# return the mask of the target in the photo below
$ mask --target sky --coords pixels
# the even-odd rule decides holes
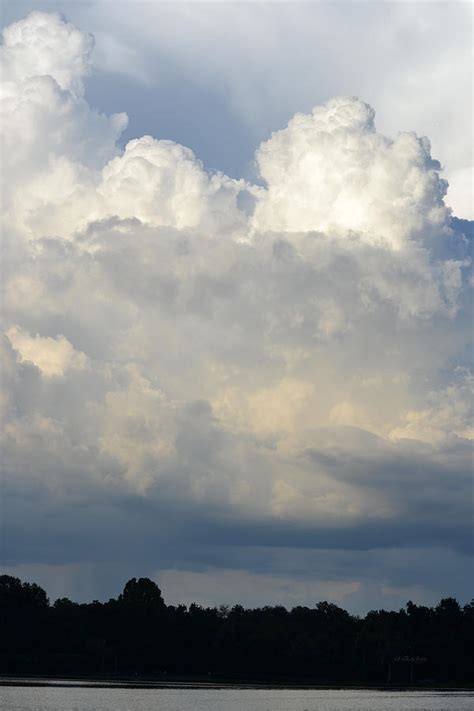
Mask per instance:
[[[451,594],[464,603],[472,598],[472,435],[472,133],[471,4],[449,2],[207,3],[20,1],[3,3],[1,61],[2,209],[2,428],[1,553],[5,572],[44,586],[51,598],[66,596],[81,601],[117,596],[128,577],[148,576],[157,581],[168,604],[313,605],[324,598],[361,615],[373,608],[397,609],[409,601],[430,605]]]

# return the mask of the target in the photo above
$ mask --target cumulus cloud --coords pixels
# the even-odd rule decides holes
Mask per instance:
[[[392,139],[377,132],[373,108],[356,98],[337,98],[293,119],[258,148],[256,158],[264,184],[257,186],[207,171],[189,148],[147,136],[117,147],[125,116],[103,117],[85,103],[82,82],[90,67],[91,38],[56,15],[34,13],[4,31],[3,137],[7,155],[3,304],[4,350],[4,456],[6,491],[24,508],[33,490],[43,506],[116,505],[120,520],[141,507],[159,514],[160,536],[177,525],[165,512],[171,510],[229,540],[300,546],[359,548],[437,543],[465,553],[464,535],[469,523],[470,399],[469,317],[469,238],[463,224],[454,222],[444,202],[446,187],[428,140],[406,132]],[[332,586],[339,599],[360,589],[354,577]],[[19,543],[17,563],[47,563],[35,559]]]
[[[26,18],[4,29],[1,51],[2,79],[0,99],[1,137],[3,149],[2,196],[7,223],[27,234],[47,234],[56,229],[69,229],[71,218],[76,225],[80,210],[81,195],[95,176],[90,172],[116,153],[116,141],[128,122],[125,113],[106,117],[89,107],[84,98],[84,78],[90,69],[90,56],[93,45],[93,37],[78,30],[55,14],[33,12]],[[66,216],[61,208],[64,202],[69,204],[73,217]]]
[[[91,68],[90,54],[94,44],[93,36],[77,29],[71,24],[62,20],[60,16],[39,12],[34,12],[30,14],[27,22],[21,21],[6,27],[3,33],[2,62],[3,80],[20,83],[26,80],[41,76],[48,76],[56,82],[61,89],[70,91],[75,94],[83,94],[83,77],[89,73]]]
[[[14,326],[8,330],[6,334],[17,353],[20,361],[29,361],[38,367],[45,377],[62,376],[68,368],[83,369],[88,361],[83,353],[75,351],[70,342],[63,335],[56,338],[33,336]]]
[[[104,167],[98,193],[103,202],[98,206],[98,217],[108,214],[125,218],[134,217],[154,225],[165,225],[180,229],[197,227],[230,231],[242,221],[236,206],[236,198],[240,190],[245,188],[244,181],[235,181],[222,174],[207,175],[204,169],[191,150],[171,141],[164,140],[158,141],[148,136],[128,142],[123,155],[111,161]]]
[[[94,100],[104,107],[121,106],[119,96],[128,90],[146,102],[146,112],[139,101],[130,102],[132,133],[163,133],[184,143],[191,140],[198,153],[214,166],[240,175],[252,158],[253,145],[267,138],[271,130],[284,125],[297,109],[308,112],[314,104],[321,104],[334,95],[358,94],[377,109],[377,123],[383,132],[394,135],[401,129],[429,135],[437,158],[441,161],[449,178],[448,204],[461,217],[473,219],[472,192],[466,189],[466,178],[472,167],[471,123],[472,7],[470,3],[383,2],[375,11],[372,2],[272,3],[165,3],[133,0],[134,12],[113,12],[109,0],[93,0],[87,3],[68,3],[67,12],[79,26],[88,27],[97,37],[96,60],[102,73],[93,89]],[[23,11],[19,2],[4,10],[5,18],[16,17]],[[164,99],[181,108],[178,116],[162,106]],[[62,0],[48,0],[48,7],[64,7]],[[30,8],[43,0],[29,0]]]
[[[429,141],[412,133],[401,133],[394,142],[377,133],[374,124],[375,111],[363,102],[350,98],[333,99],[321,107],[316,107],[310,115],[297,114],[289,123],[287,128],[274,134],[257,152],[257,162],[268,189],[256,210],[256,226],[262,230],[308,231],[313,230],[328,233],[354,232],[372,244],[381,243],[393,248],[399,247],[408,239],[421,233],[429,237],[431,228],[446,225],[447,211],[443,201],[447,184],[439,176],[439,163],[431,158]]]

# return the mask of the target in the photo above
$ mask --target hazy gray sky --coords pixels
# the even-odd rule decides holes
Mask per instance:
[[[3,428],[2,556],[8,572],[41,583],[51,595],[86,599],[115,595],[128,577],[147,574],[158,581],[168,602],[309,604],[327,598],[357,612],[456,595],[464,602],[471,596],[472,491],[471,208],[472,194],[470,34],[471,5],[451,3],[182,3],[96,2],[6,2],[3,14],[2,80],[3,200],[2,386]]]

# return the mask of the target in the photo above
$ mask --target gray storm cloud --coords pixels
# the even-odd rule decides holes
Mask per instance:
[[[357,98],[336,98],[306,114],[299,114],[258,148],[256,156],[264,187],[216,173],[210,175],[188,147],[147,136],[130,141],[122,151],[116,143],[127,122],[126,115],[102,116],[86,104],[82,85],[90,69],[93,40],[57,16],[37,12],[4,30],[1,112],[6,164],[4,171],[3,396],[3,456],[7,494],[22,498],[35,491],[65,505],[130,497],[224,518],[332,531],[407,529],[412,532],[403,545],[417,545],[420,531],[453,549],[463,549],[456,532],[469,526],[472,378],[469,368],[469,245],[443,201],[447,189],[427,139],[405,132],[392,139],[377,133],[373,109]]]

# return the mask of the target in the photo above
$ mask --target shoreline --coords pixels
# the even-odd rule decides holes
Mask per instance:
[[[452,685],[434,686],[415,685],[411,686],[378,684],[321,684],[281,682],[224,681],[172,680],[135,679],[128,677],[121,679],[94,679],[82,677],[31,677],[0,676],[0,687],[37,687],[117,689],[205,689],[266,690],[270,689],[277,690],[359,690],[387,692],[438,692],[442,693],[469,692],[474,691],[474,687],[468,685],[456,686]]]

